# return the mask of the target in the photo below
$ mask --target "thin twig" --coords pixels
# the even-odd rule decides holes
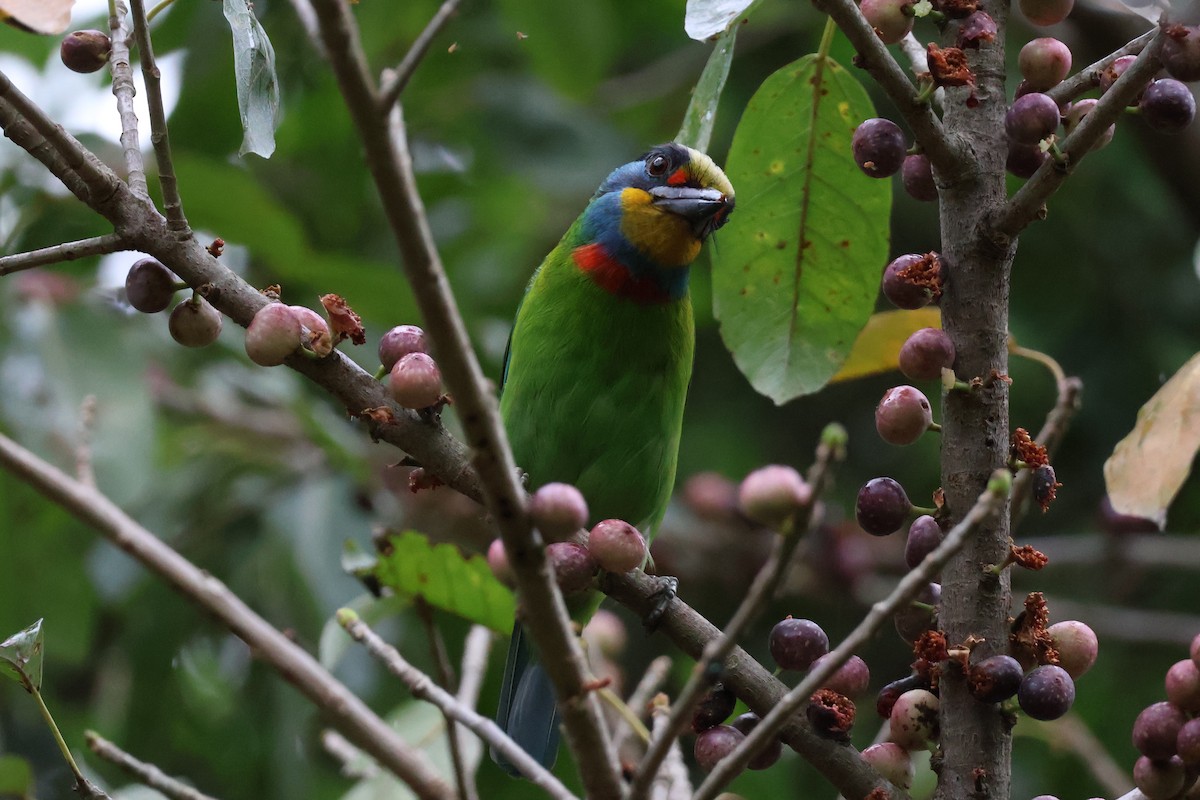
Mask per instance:
[[[538,610],[522,617],[555,689],[568,744],[576,760],[587,794],[596,800],[615,800],[622,795],[618,767],[597,700],[591,691],[587,664],[541,544],[532,528],[525,506],[526,500],[498,410],[495,396],[482,372],[453,297],[416,184],[398,103],[390,115],[380,116],[378,99],[354,19],[345,0],[318,0],[314,4],[325,46],[344,100],[355,125],[386,216],[402,257],[404,270],[428,332],[435,344],[442,373],[453,397],[479,480],[485,505],[495,521],[517,580],[522,608]]]
[[[146,90],[151,130],[151,141],[154,148],[158,170],[158,176],[163,198],[163,206],[170,230],[185,234],[190,231],[184,212],[173,165],[169,135],[161,88],[161,74],[156,64],[143,0],[130,0],[134,30],[139,50],[139,60]]]
[[[415,601],[416,611],[425,628],[438,674],[438,684],[448,692],[456,692],[454,671],[449,659],[444,639],[434,617],[432,606],[422,597],[418,596]],[[478,800],[477,794],[473,793],[474,784],[468,780],[462,755],[457,726],[452,718],[443,711],[443,717],[445,721],[448,747],[461,800]]]
[[[0,256],[0,277],[20,271],[43,266],[126,250],[127,245],[123,237],[115,233],[65,243],[17,254],[6,256]]]
[[[817,0],[818,9],[829,15],[856,49],[864,68],[887,94],[906,121],[914,137],[939,174],[953,176],[959,172],[965,161],[944,129],[941,121],[927,102],[918,101],[916,88],[863,15],[854,0]]]
[[[666,696],[660,694],[655,699],[652,711],[652,744],[664,741],[668,741],[667,755],[660,770],[656,770],[649,796],[650,800],[687,800],[693,793],[686,766],[683,761],[679,737],[672,734],[670,721],[671,711]]]
[[[747,594],[720,636],[705,647],[704,655],[693,668],[691,676],[673,705],[666,727],[667,734],[653,740],[634,777],[629,792],[629,800],[640,800],[647,797],[658,770],[674,741],[683,733],[693,716],[695,705],[714,679],[713,666],[723,663],[741,635],[759,614],[778,588],[797,548],[813,521],[813,510],[828,484],[833,463],[844,457],[843,431],[831,427],[823,435],[809,476],[812,492],[807,503],[799,509],[787,523],[791,532],[778,538],[769,557],[756,576]]]
[[[1137,55],[1152,41],[1157,32],[1157,28],[1153,28],[1127,43],[1127,44],[1079,71],[1074,75],[1053,87],[1045,93],[1060,105],[1073,100],[1099,85],[1101,74],[1119,58],[1128,55]]]
[[[466,708],[476,709],[481,688],[487,671],[488,659],[495,638],[491,630],[481,625],[473,625],[468,633],[464,643],[460,674],[459,688],[456,697],[459,703]],[[483,753],[482,747],[471,750],[464,748],[465,768],[469,781],[474,788],[475,778]],[[457,732],[460,737],[464,736],[464,732],[459,728]]]
[[[626,706],[639,717],[647,715],[649,703],[669,674],[673,661],[670,657],[665,655],[657,657],[650,662],[638,683],[626,701]],[[632,726],[625,725],[619,727],[614,734],[614,746],[619,753],[633,731]]]
[[[337,731],[333,729],[326,729],[321,732],[320,740],[323,747],[340,765],[339,771],[342,776],[355,780],[368,780],[378,775],[380,771],[378,765]]]
[[[1061,162],[1054,158],[1049,158],[997,213],[991,224],[991,237],[999,246],[1005,246],[1027,226],[1041,215],[1045,204],[1089,150],[1098,142],[1110,125],[1116,121],[1162,65],[1157,56],[1164,35],[1159,29],[1133,62],[1076,127],[1059,145],[1062,155]]]
[[[116,765],[144,785],[160,792],[173,800],[215,800],[211,796],[203,793],[166,774],[158,767],[153,764],[141,761],[94,731],[88,730],[85,734],[85,740],[89,748],[99,757]]]
[[[401,61],[384,81],[379,92],[379,113],[384,117],[396,103],[437,35],[458,10],[461,0],[445,0],[426,26],[414,41]]]
[[[128,18],[128,10],[125,0],[115,0],[111,7],[115,13],[110,14],[109,23],[111,44],[110,69],[112,77],[112,92],[115,98],[121,126],[120,142],[123,150],[128,185],[139,196],[148,197],[148,188],[142,153],[140,149],[138,122],[134,100],[136,90],[134,85],[129,40],[132,34],[130,27],[126,25]]]
[[[455,697],[440,687],[428,676],[406,661],[399,652],[380,637],[355,613],[347,608],[337,611],[337,620],[352,638],[364,645],[368,652],[383,663],[391,673],[403,681],[415,697],[430,702],[446,714],[477,734],[486,744],[500,752],[531,782],[558,800],[578,800],[562,783],[514,742],[491,720],[460,704]]]
[[[1055,405],[1048,414],[1044,423],[1035,440],[1051,453],[1057,449],[1065,435],[1072,419],[1079,409],[1083,386],[1080,379],[1063,375],[1060,367],[1056,376],[1058,393]],[[1015,477],[1010,511],[1010,530],[1015,532],[1018,523],[1030,507],[1028,502],[1034,479],[1033,470],[1024,469]]]
[[[776,737],[790,716],[801,710],[815,691],[844,664],[846,660],[864,645],[887,619],[920,592],[980,526],[1003,509],[1011,488],[1010,475],[1002,469],[992,478],[987,489],[957,525],[947,533],[941,544],[901,580],[889,597],[873,606],[865,617],[845,639],[765,716],[733,753],[719,762],[695,794],[692,800],[710,800],[740,772],[760,750]]]
[[[96,395],[88,394],[81,403],[79,425],[75,450],[76,472],[76,478],[82,483],[91,487],[95,488],[96,484],[92,460],[92,451],[91,446],[94,430],[97,406]]]
[[[314,703],[341,732],[407,784],[419,797],[431,800],[452,800],[454,793],[424,754],[411,748],[398,734],[304,650],[257,614],[215,577],[197,567],[131,518],[102,493],[77,481],[0,433],[0,464],[17,478],[29,484],[169,583],[174,589],[222,622],[257,654]]]

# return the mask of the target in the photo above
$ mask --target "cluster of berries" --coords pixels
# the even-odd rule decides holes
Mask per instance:
[[[590,529],[585,544],[571,539],[585,526],[589,515],[586,500],[576,487],[563,483],[549,483],[541,487],[531,496],[528,508],[531,520],[546,543],[546,556],[553,568],[557,583],[564,596],[577,595],[590,589],[599,571],[625,573],[642,566],[647,556],[647,543],[636,527],[624,521],[615,519],[603,520]],[[487,558],[490,567],[498,579],[511,586],[516,582],[502,541],[495,538],[488,549]]]
[[[1192,640],[1189,658],[1177,662],[1168,669],[1165,678],[1165,691],[1167,700],[1150,705],[1139,714],[1132,729],[1132,740],[1140,755],[1133,768],[1133,778],[1137,787],[1148,800],[1163,800],[1178,796],[1196,782],[1200,767],[1200,634]]]
[[[125,284],[126,301],[135,309],[144,313],[157,313],[166,309],[171,303],[176,292],[187,288],[186,284],[180,281],[160,262],[152,258],[143,258],[134,263],[127,274]],[[215,341],[222,328],[222,315],[197,293],[193,292],[191,297],[177,304],[170,314],[168,325],[170,334],[179,344],[189,347],[203,347]]]

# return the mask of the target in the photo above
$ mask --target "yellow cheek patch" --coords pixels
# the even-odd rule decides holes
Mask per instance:
[[[653,206],[650,194],[643,190],[631,187],[622,190],[621,197],[622,212],[621,232],[626,239],[659,265],[667,267],[683,267],[692,263],[701,250],[701,242],[693,234],[687,222],[676,215]]]

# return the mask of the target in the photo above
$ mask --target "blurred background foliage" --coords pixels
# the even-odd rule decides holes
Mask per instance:
[[[315,650],[332,611],[364,594],[338,563],[345,539],[369,547],[372,530],[406,525],[478,551],[491,538],[479,509],[444,490],[411,496],[396,452],[375,444],[324,397],[291,373],[250,366],[233,324],[210,349],[188,352],[169,340],[164,317],[138,315],[121,304],[118,290],[133,253],[0,278],[0,429],[68,469],[81,439],[81,403],[95,396],[91,444],[99,486],[149,528],[227,583],[264,616]],[[1195,531],[1200,515],[1195,480],[1187,484],[1169,519],[1175,566],[1142,566],[1099,521],[1103,461],[1157,386],[1197,349],[1197,278],[1193,253],[1200,230],[1198,126],[1174,139],[1151,134],[1131,118],[1108,148],[1089,159],[1022,240],[1014,275],[1012,331],[1022,344],[1050,353],[1085,384],[1084,404],[1055,463],[1063,487],[1051,513],[1027,518],[1020,537],[1036,536],[1052,559],[1046,572],[1016,576],[1017,591],[1042,590],[1064,600],[1102,633],[1100,661],[1079,683],[1078,711],[1126,770],[1134,760],[1128,729],[1141,707],[1162,697],[1162,675],[1197,629]],[[497,377],[510,319],[530,273],[611,168],[675,134],[709,48],[683,35],[684,2],[466,1],[406,90],[403,101],[425,202],[460,305],[489,376]],[[46,618],[46,697],[69,741],[79,750],[87,726],[223,798],[401,797],[391,789],[346,779],[319,745],[320,719],[290,686],[254,661],[248,649],[159,582],[14,479],[0,476],[0,636]],[[185,211],[202,236],[227,241],[225,260],[258,286],[281,283],[287,302],[315,305],[318,294],[337,291],[366,318],[372,344],[348,352],[369,371],[376,367],[373,342],[388,326],[419,321],[332,77],[289,2],[257,0],[255,9],[275,45],[285,110],[273,158],[236,158],[240,137],[229,30],[215,2],[181,0],[156,22],[155,42],[170,80],[180,81],[170,126]],[[785,613],[816,619],[837,642],[901,570],[900,541],[873,540],[854,528],[849,510],[858,486],[874,475],[893,475],[919,503],[938,486],[936,436],[902,449],[882,444],[872,428],[873,405],[899,374],[849,382],[778,408],[751,390],[722,346],[711,316],[706,262],[693,269],[699,342],[680,458],[680,479],[709,471],[733,480],[767,461],[807,466],[821,426],[839,420],[850,431],[850,457],[827,504],[828,524],[777,605],[746,644],[766,659],[766,628]],[[656,548],[660,565],[682,577],[681,595],[720,625],[748,583],[768,543],[724,512],[721,483],[691,482]],[[0,239],[6,254],[106,232],[102,222],[50,181],[38,165],[6,141],[0,144]],[[766,0],[741,32],[711,151],[720,163],[744,103],[767,74],[815,49],[824,21],[808,4]],[[0,63],[34,99],[67,121],[112,113],[105,75],[70,75],[57,60],[57,40],[1,29]],[[70,779],[32,702],[13,684],[0,685],[0,751],[31,763],[40,797],[66,797]],[[1024,721],[1017,727],[1015,798],[1051,791],[1082,798],[1103,792],[1068,748],[1048,748]],[[354,7],[374,67],[396,64],[438,3],[364,0]],[[418,739],[437,726],[356,650],[323,651],[344,679],[382,712],[395,708]],[[1071,44],[1078,68],[1139,32],[1132,20],[1081,8],[1052,33]],[[769,772],[746,774],[732,787],[747,797],[833,797],[812,769],[793,755]],[[1036,364],[1013,361],[1012,422],[1036,432],[1055,397],[1052,378]],[[938,249],[937,204],[917,204],[895,186],[893,254]],[[873,671],[872,690],[906,673],[911,654],[886,630],[864,654]],[[431,669],[427,636],[409,609],[382,628],[420,666]],[[623,668],[630,686],[653,655],[673,648],[632,623]],[[529,786],[506,779],[485,759],[481,780],[486,798],[528,797]],[[87,130],[80,137],[115,167],[122,162],[115,142]],[[869,699],[862,703],[854,742],[863,747],[878,730]],[[466,624],[437,615],[456,659]],[[1055,542],[1090,536],[1072,559],[1055,564]],[[480,706],[490,711],[498,688],[499,644]],[[1008,33],[1011,53],[1036,34],[1018,19]],[[90,765],[115,787],[125,779],[103,764]],[[833,57],[849,66],[852,54],[839,36]],[[73,27],[106,27],[100,10]],[[1115,618],[1117,605],[1147,612]],[[557,771],[573,781],[565,754]],[[895,114],[874,91],[882,115]]]

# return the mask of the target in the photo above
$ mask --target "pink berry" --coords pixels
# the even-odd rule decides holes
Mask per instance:
[[[303,306],[293,305],[291,309],[297,316],[301,324],[301,343],[305,348],[322,357],[327,356],[332,350],[332,337],[328,323],[325,318],[313,310]]]
[[[528,510],[535,526],[547,541],[561,541],[567,539],[586,524],[588,516],[588,509],[586,501],[580,491],[572,485],[557,482],[543,485],[531,497]]]
[[[1086,98],[1073,103],[1063,119],[1064,129],[1069,136],[1079,124],[1095,107],[1098,101],[1092,98]],[[1092,148],[1097,150],[1109,144],[1115,135],[1115,124],[1108,127],[1101,137]]]
[[[645,561],[647,553],[647,544],[638,529],[623,520],[611,519],[602,521],[591,529],[588,539],[588,550],[603,569],[609,572],[624,573],[640,567]]]
[[[1072,61],[1070,49],[1062,42],[1052,37],[1044,37],[1031,40],[1022,47],[1018,57],[1018,66],[1023,77],[1033,91],[1046,91],[1061,82],[1070,72]]]
[[[1200,670],[1192,660],[1187,659],[1174,663],[1167,672],[1165,679],[1165,688],[1168,701],[1181,710],[1190,714],[1200,713]]]
[[[487,552],[487,562],[494,576],[501,582],[511,587],[516,583],[515,576],[505,550],[502,540],[498,538],[492,541]]]
[[[1083,622],[1068,620],[1052,624],[1047,630],[1053,644],[1059,655],[1059,664],[1073,679],[1077,679],[1088,671],[1094,664],[1098,653],[1098,640],[1093,630]]]
[[[559,542],[546,545],[546,555],[553,568],[560,591],[566,596],[578,594],[590,588],[599,568],[598,564],[587,548],[573,542]]]
[[[865,661],[857,655],[852,655],[835,673],[825,680],[821,687],[834,691],[852,700],[864,694],[869,686],[870,676],[870,671]],[[816,659],[809,668],[810,672],[816,669],[830,657],[828,653]]]
[[[1022,12],[1032,24],[1040,26],[1047,26],[1056,24],[1063,21],[1071,12],[1074,0],[1020,0],[1019,5]]]
[[[794,468],[782,465],[770,465],[754,471],[745,478],[739,488],[738,495],[739,506],[745,515],[756,522],[772,527],[780,526],[801,508],[811,501],[812,489]]]
[[[889,739],[904,748],[911,751],[923,749],[928,741],[936,736],[938,727],[939,699],[929,691],[924,689],[914,689],[901,694],[893,705],[889,719]]]
[[[1132,743],[1146,757],[1159,760],[1168,759],[1176,753],[1177,736],[1187,719],[1185,713],[1168,702],[1157,702],[1145,708],[1135,720],[1132,730]]]
[[[1153,760],[1143,755],[1135,763],[1133,771],[1134,784],[1147,800],[1169,800],[1179,794],[1185,786],[1186,772],[1182,760],[1176,756],[1158,760]]]
[[[916,380],[939,380],[942,368],[952,368],[956,355],[954,346],[948,334],[938,328],[923,328],[914,332],[901,347],[898,358],[899,369],[906,377]]]
[[[390,370],[394,364],[406,355],[416,352],[428,353],[428,347],[426,334],[420,327],[413,325],[400,325],[392,328],[381,337],[378,347],[379,360],[385,369]]]
[[[423,409],[434,405],[441,399],[441,374],[436,362],[425,353],[411,353],[396,362],[390,373],[390,388],[393,398],[402,406],[412,409]]]
[[[908,750],[894,742],[882,742],[870,746],[863,750],[861,754],[864,761],[872,766],[887,780],[901,789],[909,789],[915,776],[915,768]]]
[[[1059,107],[1052,98],[1042,93],[1032,92],[1016,99],[1005,115],[1005,130],[1011,140],[1020,144],[1035,145],[1056,131],[1061,119]]]
[[[928,398],[919,390],[909,385],[901,385],[887,390],[876,408],[875,419],[877,430],[883,440],[893,445],[907,445],[916,442],[932,425],[932,411]]]
[[[863,15],[885,44],[895,44],[904,38],[913,29],[915,17],[910,13],[905,13],[911,6],[910,0],[862,0],[860,7]]]
[[[256,363],[263,366],[273,366],[281,364],[301,346],[301,322],[289,306],[276,302],[262,307],[255,315],[247,329],[245,339],[245,348],[248,356]]]

